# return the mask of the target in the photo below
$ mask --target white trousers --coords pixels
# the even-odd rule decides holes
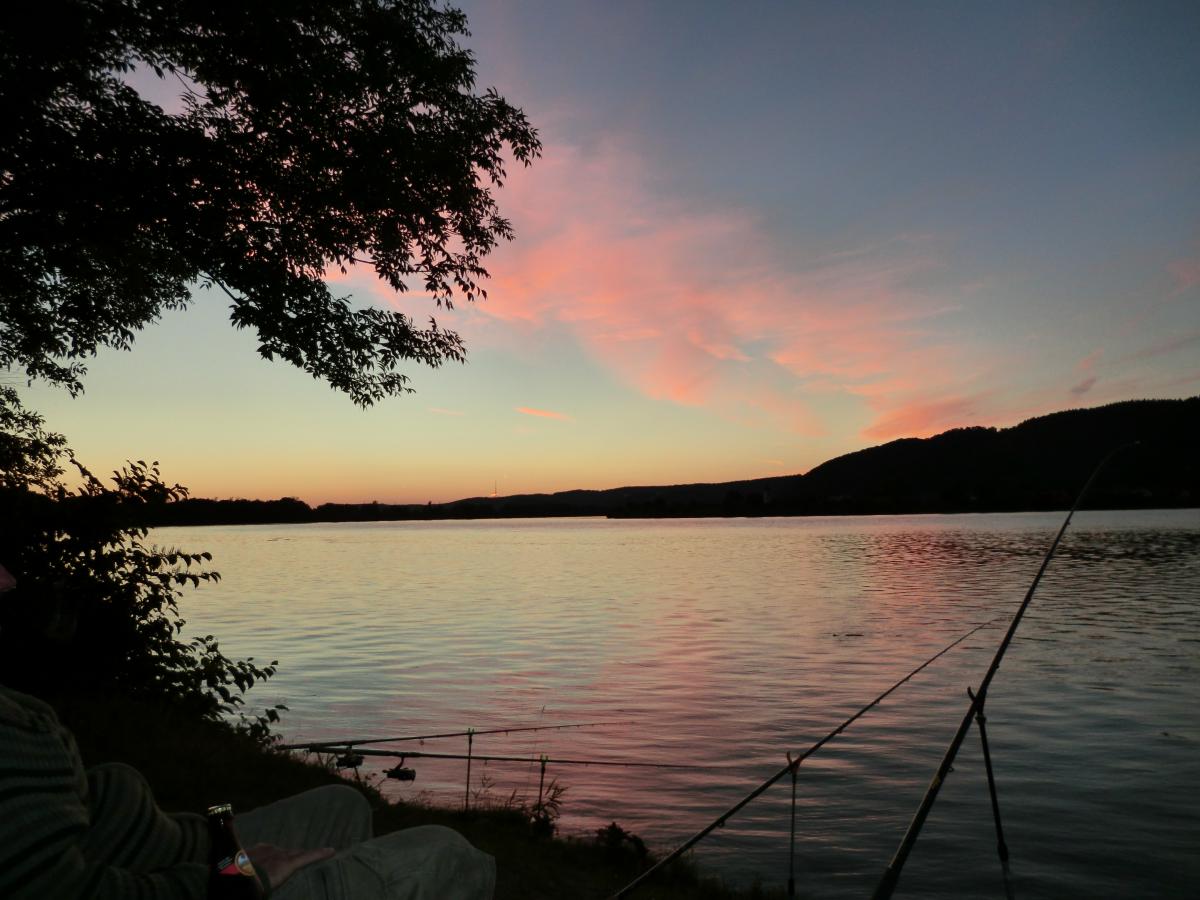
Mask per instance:
[[[478,850],[454,830],[440,826],[415,827],[372,838],[371,810],[365,798],[352,788],[334,785],[311,790],[237,816],[234,824],[244,848],[263,842],[290,849],[335,848],[336,856],[301,869],[272,891],[271,897],[280,900],[492,900],[495,883],[495,859]]]

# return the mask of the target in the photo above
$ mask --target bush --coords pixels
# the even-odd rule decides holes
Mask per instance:
[[[186,488],[163,482],[157,463],[131,462],[113,473],[108,487],[75,458],[62,436],[45,431],[42,417],[23,408],[15,391],[0,386],[0,562],[16,577],[17,587],[0,599],[0,683],[49,699],[109,692],[169,704],[214,721],[238,711],[242,728],[261,741],[269,738],[269,724],[278,719],[278,706],[249,721],[241,712],[246,690],[275,673],[276,662],[260,667],[251,659],[233,660],[223,655],[213,635],[186,640],[178,604],[182,588],[219,580],[219,574],[206,567],[212,555],[153,546],[144,523],[153,508],[187,497]],[[71,488],[64,480],[64,463],[77,469],[80,484]]]

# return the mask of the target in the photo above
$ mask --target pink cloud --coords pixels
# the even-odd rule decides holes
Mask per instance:
[[[516,411],[525,415],[553,419],[563,421],[572,421],[572,417],[562,413],[526,407],[517,407]]]
[[[1062,406],[1064,396],[1104,402],[1123,390],[1118,368],[1135,355],[1146,357],[1172,352],[1196,340],[1190,332],[1121,358],[1098,348],[1050,376],[1043,359],[962,334],[957,315],[974,292],[996,285],[949,278],[947,239],[919,232],[832,250],[781,245],[757,219],[743,210],[673,200],[655,189],[653,176],[638,157],[614,142],[587,151],[550,140],[544,158],[529,171],[515,167],[499,201],[519,232],[516,243],[502,245],[487,263],[492,274],[487,302],[459,305],[445,324],[465,330],[469,346],[500,342],[567,338],[623,383],[652,398],[712,410],[739,426],[785,427],[798,436],[827,438],[845,428],[862,426],[861,436],[876,440],[925,435],[967,424],[1009,424]],[[415,313],[428,299],[416,292],[397,299],[361,266],[331,275],[346,288],[371,294]],[[562,413],[519,407],[520,414],[569,421]],[[826,420],[832,408],[855,411]],[[1184,282],[1193,276],[1185,265],[1177,268]]]
[[[564,327],[593,359],[648,396],[687,405],[706,405],[736,419],[755,410],[804,434],[821,429],[805,397],[815,391],[856,394],[881,417],[923,392],[946,392],[973,359],[946,325],[957,301],[916,287],[942,273],[937,237],[904,234],[882,243],[801,257],[793,247],[780,247],[760,223],[741,210],[704,208],[663,198],[654,192],[650,175],[635,156],[613,143],[591,152],[552,142],[534,170],[515,172],[501,199],[518,230],[518,241],[500,248],[488,265],[493,277],[481,313],[529,328]]]
[[[466,415],[463,411],[442,408],[430,407],[428,411],[436,414],[456,417]]]
[[[880,423],[902,417],[903,409],[964,390],[982,361],[949,326],[959,300],[981,285],[965,283],[939,293],[919,287],[944,274],[941,237],[906,233],[878,243],[811,252],[780,244],[746,211],[672,201],[654,190],[652,175],[635,154],[612,142],[589,151],[548,140],[544,158],[529,171],[515,166],[499,200],[518,231],[518,241],[500,246],[487,263],[492,276],[486,303],[458,306],[446,325],[467,331],[468,345],[504,339],[496,329],[474,329],[485,318],[504,320],[511,338],[523,340],[544,329],[565,330],[593,360],[628,385],[652,398],[713,409],[732,422],[781,426],[807,437],[827,434],[813,398],[841,394],[858,400]],[[375,279],[368,265],[326,274],[342,288],[418,315],[426,298],[417,291],[399,297]]]
[[[954,396],[928,402],[906,404],[885,415],[864,431],[865,436],[883,441],[904,437],[926,437],[951,428],[976,423],[985,397],[981,395],[969,396]]]
[[[948,279],[948,242],[937,235],[913,233],[861,245],[820,249],[783,245],[747,211],[664,198],[641,159],[614,142],[587,151],[550,140],[544,158],[529,171],[515,167],[499,201],[519,232],[517,242],[500,246],[487,265],[492,274],[487,302],[459,305],[445,324],[464,330],[469,347],[512,341],[516,353],[529,341],[566,338],[620,381],[651,398],[713,410],[735,426],[786,428],[796,435],[827,440],[853,427],[872,440],[925,435],[967,424],[1009,424],[1062,406],[1064,396],[1105,402],[1128,387],[1115,369],[1132,361],[1094,350],[1048,379],[1041,359],[961,334],[956,316],[974,292],[996,285]],[[362,291],[411,313],[436,310],[419,291],[397,298],[363,265],[329,275],[346,290]],[[1196,338],[1186,333],[1138,352],[1144,357],[1173,352]],[[521,415],[570,421],[563,413],[519,407]],[[1184,282],[1193,276],[1185,265],[1177,269]],[[854,411],[827,419],[831,408]]]

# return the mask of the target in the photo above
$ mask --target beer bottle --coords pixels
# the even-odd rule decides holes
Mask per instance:
[[[264,896],[262,886],[248,856],[242,847],[234,829],[232,807],[229,803],[210,807],[207,814],[210,838],[208,900],[259,900]]]

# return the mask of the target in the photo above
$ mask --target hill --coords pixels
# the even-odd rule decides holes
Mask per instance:
[[[1181,400],[1138,400],[1044,415],[1008,428],[960,427],[929,438],[906,438],[839,456],[803,474],[720,483],[633,487],[465,499],[442,504],[326,504],[313,508],[294,498],[271,501],[193,499],[164,505],[155,515],[156,525],[571,516],[656,517],[941,513],[1062,509],[1068,507],[1097,462],[1112,448],[1135,441],[1140,443],[1116,457],[1092,491],[1087,505],[1092,508],[1190,507],[1200,504],[1200,396]]]

